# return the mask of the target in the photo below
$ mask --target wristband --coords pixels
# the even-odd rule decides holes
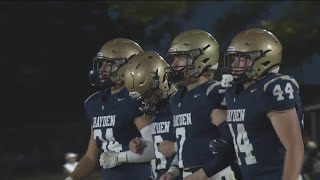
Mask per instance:
[[[125,163],[129,162],[128,161],[127,157],[127,153],[125,152],[120,152],[119,154],[118,152],[117,159],[118,157],[118,162]]]
[[[171,166],[167,172],[170,173],[171,173],[176,177],[178,177],[180,175],[180,171],[179,168],[178,168],[175,166]]]

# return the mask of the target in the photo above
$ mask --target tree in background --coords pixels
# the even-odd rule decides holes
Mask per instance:
[[[113,21],[121,24],[119,28],[124,31],[130,31],[130,36],[135,39],[143,45],[145,45],[147,50],[155,50],[162,54],[166,53],[166,49],[161,49],[161,41],[166,35],[168,39],[173,39],[175,35],[181,31],[180,24],[179,24],[181,19],[187,19],[191,17],[195,8],[200,4],[196,2],[182,1],[154,1],[150,2],[146,1],[129,2],[121,1],[119,2],[110,2],[108,5],[108,11],[109,15]],[[123,28],[124,25],[127,28]]]
[[[269,1],[271,2],[240,2],[233,7],[231,11],[225,14],[225,17],[221,18],[214,24],[213,29],[218,33],[218,37],[229,42],[230,42],[232,37],[241,30],[251,27],[258,27],[267,29],[275,34],[281,42],[284,48],[283,63],[286,66],[300,65],[302,62],[315,53],[319,53],[319,45],[316,43],[319,42],[320,32],[319,33],[320,24],[318,18],[320,15],[320,3],[314,2],[299,2],[295,1],[287,2],[288,4],[283,10],[281,18],[268,20],[268,14],[273,13],[269,11],[283,2]]]

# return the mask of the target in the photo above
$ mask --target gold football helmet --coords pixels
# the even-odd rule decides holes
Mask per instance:
[[[92,69],[89,74],[90,84],[94,86],[98,86],[97,85],[106,87],[123,84],[124,80],[124,74],[127,62],[134,56],[138,54],[144,50],[135,42],[131,40],[127,39],[120,38],[116,38],[109,41],[104,44],[99,51],[96,56],[93,60],[93,65]]]
[[[166,62],[157,52],[151,51],[147,51],[139,54],[133,57],[128,64],[126,69],[124,78],[125,82],[125,85],[129,92],[137,92],[143,97],[150,97],[157,94],[157,97],[165,98],[171,87],[167,80],[166,75],[164,69],[170,66]]]
[[[186,85],[191,83],[198,78],[198,77],[207,73],[211,70],[216,70],[218,66],[219,52],[219,47],[218,43],[214,37],[209,33],[202,30],[190,30],[181,33],[175,37],[168,52],[171,61],[170,64],[171,67],[166,70],[168,74],[169,81],[178,85]],[[175,63],[177,59],[181,59],[185,61],[185,63]]]
[[[229,46],[225,56],[225,66],[229,66],[227,71],[231,71],[231,73],[236,79],[236,81],[244,82],[249,79],[258,78],[265,75],[279,67],[281,62],[282,52],[282,46],[280,42],[275,35],[268,31],[263,29],[248,29],[237,34],[233,39]],[[243,63],[247,65],[240,67],[239,62],[243,60],[250,61],[249,63]],[[236,59],[240,59],[238,63],[239,64],[235,63]]]

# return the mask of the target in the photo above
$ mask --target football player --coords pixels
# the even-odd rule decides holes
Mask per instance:
[[[151,51],[147,51],[139,54],[133,58],[128,64],[125,75],[125,85],[130,92],[138,92],[144,100],[145,106],[140,108],[144,113],[153,117],[152,120],[150,137],[154,144],[153,143],[155,158],[155,169],[156,179],[159,179],[162,175],[168,171],[173,160],[176,150],[174,149],[170,150],[166,155],[166,158],[158,149],[158,145],[160,149],[162,143],[166,143],[175,144],[175,135],[172,128],[172,114],[169,107],[169,99],[172,94],[176,92],[176,88],[168,83],[165,72],[165,68],[170,67],[167,63],[157,52]],[[136,138],[130,144],[130,148],[133,152],[137,153],[141,152],[146,154],[143,144],[144,139]],[[177,176],[181,173],[172,169],[170,171],[178,173]]]
[[[219,125],[225,120],[233,137],[234,149],[235,149],[242,174],[244,180],[297,180],[303,178],[300,176],[303,159],[304,147],[302,138],[303,114],[299,92],[299,86],[296,80],[290,76],[278,73],[282,55],[282,45],[275,35],[268,31],[261,29],[248,29],[237,34],[233,39],[229,46],[225,56],[226,71],[230,74],[223,75],[222,86],[232,86],[226,89],[225,96],[227,103],[227,112],[219,123],[217,120],[214,124]]]
[[[84,105],[87,117],[91,124],[91,134],[87,151],[69,178],[70,179],[83,179],[89,175],[95,168],[100,154],[100,164],[102,167],[102,178],[106,180],[109,179],[126,180],[137,179],[146,180],[151,178],[152,174],[150,163],[144,156],[139,156],[129,150],[129,141],[135,137],[141,137],[145,132],[144,126],[145,118],[138,113],[139,102],[130,96],[128,91],[124,86],[124,81],[123,79],[125,68],[131,58],[143,51],[139,45],[131,40],[127,39],[117,38],[109,41],[104,44],[93,60],[93,68],[90,73],[91,84],[101,87],[101,90],[93,94],[86,100]]]
[[[207,169],[203,168],[214,159],[214,155],[209,148],[209,141],[212,139],[217,139],[221,136],[216,126],[212,124],[210,116],[211,112],[221,109],[225,109],[224,95],[225,89],[221,87],[220,82],[211,80],[218,65],[219,51],[219,46],[216,40],[210,33],[200,30],[190,30],[181,33],[174,39],[168,53],[170,57],[171,65],[167,70],[169,82],[181,87],[170,99],[170,106],[173,116],[173,127],[176,135],[177,147],[178,166],[183,169],[183,177],[188,178],[187,176],[199,170],[204,174],[203,179],[225,179],[227,180],[234,179],[234,175],[229,166],[213,176],[208,172],[203,172]],[[163,175],[162,179],[169,179],[169,172]]]

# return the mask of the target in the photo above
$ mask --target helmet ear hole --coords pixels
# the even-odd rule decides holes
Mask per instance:
[[[208,58],[203,59],[201,62],[206,63],[208,63],[206,62],[210,59]]]
[[[163,75],[162,82],[163,84],[166,80],[166,75],[167,74]]]
[[[267,61],[262,63],[261,64],[261,65],[266,66],[268,66],[271,62],[272,61]]]
[[[142,81],[138,84],[143,85],[145,83],[145,79],[144,81]]]

